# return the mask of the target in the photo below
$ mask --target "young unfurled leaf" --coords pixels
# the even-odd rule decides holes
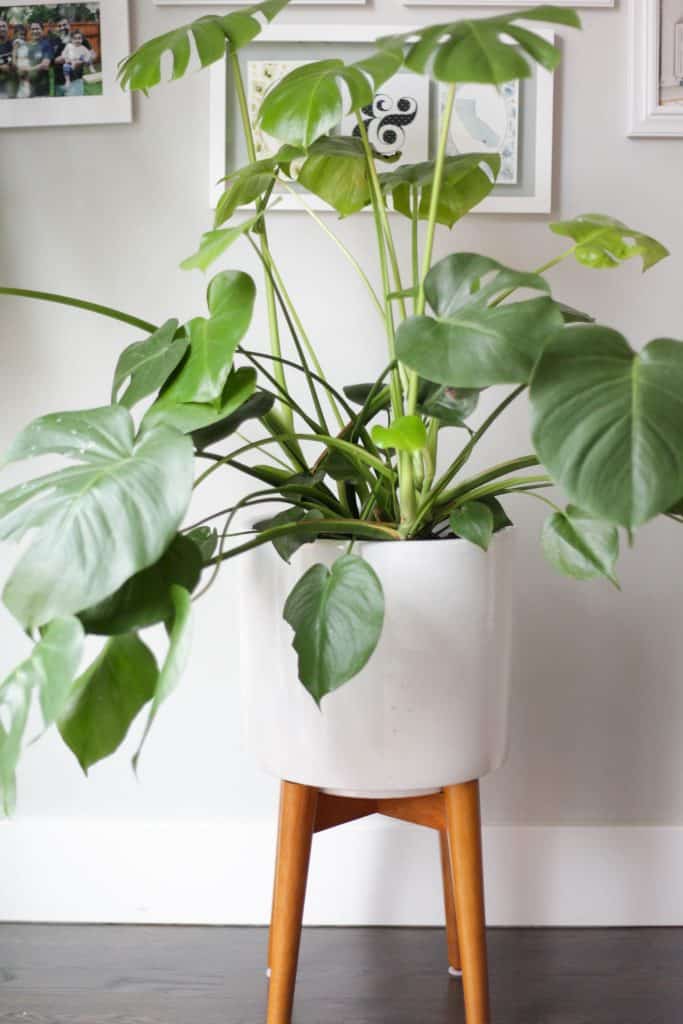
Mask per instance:
[[[59,721],[59,729],[64,741],[74,754],[85,773],[94,764],[114,753],[124,740],[132,723],[144,705],[153,698],[158,677],[158,669],[154,656],[144,643],[134,634],[113,637],[107,642],[99,656],[74,685],[70,704]]]
[[[172,541],[165,553],[154,565],[133,576],[113,594],[102,602],[82,612],[79,617],[89,633],[103,635],[120,635],[172,619],[174,609],[170,591],[174,585],[182,586],[191,593],[195,590],[201,575],[203,564],[202,552],[189,536],[178,534]]]
[[[83,640],[83,628],[76,618],[56,619],[48,625],[29,657],[0,684],[0,805],[6,814],[13,813],[15,798],[15,774],[20,755],[33,693],[37,691],[46,728],[61,714],[82,656]]]
[[[177,404],[217,402],[221,396],[231,369],[235,351],[250,326],[256,292],[254,281],[249,275],[240,271],[225,271],[216,275],[208,285],[207,298],[210,318],[196,317],[185,326],[190,340],[189,357],[180,372],[163,393],[163,400]]]
[[[10,450],[10,458],[58,452],[78,460],[82,463],[22,484],[0,495],[0,538],[20,538],[29,530],[37,531],[32,543],[19,559],[5,587],[3,597],[8,608],[23,625],[33,629],[57,617],[78,613],[112,594],[126,579],[157,561],[172,541],[189,503],[193,484],[194,454],[191,440],[164,425],[142,429],[136,438],[130,413],[120,405],[101,409],[43,417],[24,430]]]
[[[115,371],[112,392],[112,404],[117,402],[130,409],[138,402],[161,389],[181,361],[189,345],[189,338],[184,334],[177,338],[178,321],[172,318],[144,341],[134,343],[124,350],[119,358]],[[129,385],[121,398],[117,397],[123,382],[130,377]]]
[[[224,15],[205,15],[186,25],[151,39],[120,63],[118,73],[122,88],[146,91],[160,83],[161,77],[161,65],[165,54],[170,53],[172,57],[172,80],[178,79],[184,75],[189,66],[192,52],[192,39],[202,68],[225,58],[227,46],[233,53],[250,42],[262,32],[263,24],[257,16],[269,22],[286,6],[289,0],[266,0]]]
[[[269,91],[262,104],[259,115],[259,125],[268,134],[284,142],[307,147],[338,125],[350,110],[359,110],[371,103],[378,88],[400,69],[402,62],[402,53],[399,47],[386,46],[382,51],[349,66],[339,59],[331,59],[312,62],[296,68],[288,74]]]
[[[616,586],[615,567],[619,552],[618,530],[614,526],[587,515],[579,509],[570,505],[564,513],[555,513],[545,523],[542,535],[542,546],[545,555],[552,565],[562,573],[579,580],[587,580],[603,575]]]
[[[449,522],[454,533],[487,552],[494,532],[494,516],[490,507],[483,502],[474,500],[458,508],[451,513]]]
[[[633,351],[624,337],[612,329],[597,325],[574,325],[566,327],[546,348],[534,372],[530,393],[534,444],[539,457],[555,481],[563,487],[573,504],[598,518],[633,529],[668,509],[683,495],[683,402],[683,343],[669,339],[652,340],[640,353]]]
[[[520,288],[548,292],[549,287],[545,279],[535,274],[516,271],[484,256],[464,253],[447,257],[432,268],[426,279],[426,297],[436,316],[411,317],[402,323],[397,334],[396,348],[399,359],[426,379],[452,387],[483,388],[496,384],[527,382],[541,351],[563,322],[561,312],[549,296],[491,306],[511,289]]]
[[[436,221],[451,228],[462,217],[487,197],[493,188],[500,169],[501,159],[498,154],[473,153],[448,156],[444,162],[442,187],[440,193]],[[392,197],[394,209],[410,219],[413,214],[413,202],[417,203],[418,219],[427,220],[431,210],[435,164],[434,160],[414,165],[403,165],[395,170],[379,176],[383,192]]]
[[[296,584],[285,603],[284,618],[294,631],[293,645],[298,655],[299,678],[319,706],[323,697],[354,677],[365,665],[375,650],[381,634],[384,617],[384,598],[381,584],[374,571],[366,561],[356,555],[343,555],[330,568],[321,564],[312,566]]]
[[[398,46],[405,52],[405,63],[408,68],[421,74],[425,72],[438,81],[453,83],[477,83],[501,85],[511,80],[529,78],[533,72],[528,58],[552,71],[560,61],[560,50],[541,36],[515,23],[519,21],[538,21],[578,28],[582,25],[575,10],[543,5],[537,8],[482,19],[462,20],[450,23],[429,26],[378,40],[378,45],[390,47],[392,51]]]
[[[425,426],[419,416],[404,416],[396,419],[387,427],[376,425],[372,430],[372,439],[377,446],[383,449],[394,449],[401,452],[416,453],[423,449],[427,443],[427,434]]]
[[[567,221],[557,222],[550,225],[551,230],[556,234],[570,238],[576,242],[575,257],[583,265],[596,269],[610,269],[619,266],[621,262],[640,256],[642,259],[643,271],[647,271],[669,255],[669,251],[653,237],[644,234],[611,217],[600,214],[586,214]]]

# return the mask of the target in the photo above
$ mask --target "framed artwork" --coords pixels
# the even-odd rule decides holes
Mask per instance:
[[[464,86],[458,90],[449,138],[448,154],[467,152],[500,152],[502,161],[501,172],[493,191],[475,212],[490,213],[549,213],[551,206],[554,77],[542,69],[536,69],[532,78],[500,87]],[[271,26],[239,54],[259,159],[276,153],[281,144],[264,133],[255,122],[265,93],[295,67],[332,56],[355,62],[372,53],[377,36],[410,30],[404,26]],[[416,163],[430,159],[436,147],[446,91],[424,77],[403,70],[384,84],[362,114],[369,137],[377,153],[397,161],[390,165],[379,161],[380,170],[402,163]],[[230,130],[239,118],[231,85],[231,70],[225,61],[211,68],[210,201],[215,207],[225,186],[217,183],[233,170],[249,162],[240,132]],[[323,201],[295,184],[290,187],[312,208],[322,212],[332,209]],[[301,210],[301,199],[289,190],[282,190],[276,210]],[[355,117],[345,117],[336,129],[340,135],[359,133]],[[540,33],[551,42],[554,38],[553,32]]]
[[[155,4],[159,6],[178,6],[201,5],[202,7],[213,6],[219,6],[223,7],[246,6],[253,3],[255,0],[154,0]],[[367,4],[367,0],[290,0],[290,6],[296,6],[301,5],[327,7],[333,4],[336,6],[343,5],[354,5],[359,6]]]
[[[546,0],[514,0],[513,4],[505,0],[402,0],[405,6],[423,7],[444,6],[454,7],[475,5],[479,7],[486,6],[498,7],[502,6],[515,8],[540,6]],[[553,6],[608,8],[614,8],[617,0],[553,0]]]
[[[117,64],[129,51],[128,13],[127,0],[100,0],[88,3],[24,3],[5,5],[0,1],[0,127],[50,126],[130,122],[132,118],[131,96],[121,89],[116,79]]]
[[[638,0],[631,8],[631,34],[630,135],[634,137],[683,137],[683,0]]]

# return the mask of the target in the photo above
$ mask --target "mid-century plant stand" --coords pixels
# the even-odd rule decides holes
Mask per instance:
[[[376,813],[422,825],[438,831],[440,839],[450,974],[462,976],[467,1024],[489,1024],[489,1007],[479,787],[476,780],[453,786],[426,796],[385,799],[360,799],[329,795],[313,787],[284,781],[281,788],[279,832],[268,962],[270,981],[267,1024],[291,1024],[301,929],[312,840],[314,834]]]

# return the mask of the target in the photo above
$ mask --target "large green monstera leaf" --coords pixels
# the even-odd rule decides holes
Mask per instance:
[[[16,439],[7,456],[8,461],[48,454],[60,454],[80,463],[16,486],[0,495],[0,539],[19,539],[29,531],[36,531],[33,542],[17,562],[3,593],[5,604],[25,627],[34,629],[57,617],[76,613],[111,595],[127,578],[159,560],[173,538],[189,504],[193,480],[193,448],[191,440],[172,428],[157,426],[141,431],[137,437],[130,413],[120,405],[90,410],[49,415],[32,422]]]
[[[457,221],[489,195],[500,170],[501,159],[498,154],[472,153],[447,157],[444,163],[442,184],[436,214],[437,222],[451,228]],[[435,170],[435,162],[428,162],[403,166],[380,176],[383,193],[392,197],[394,210],[408,217],[412,217],[414,205],[419,219],[426,220],[430,216]]]
[[[263,20],[271,22],[290,0],[267,0],[225,15],[206,15],[186,25],[149,40],[119,65],[119,77],[123,88],[146,91],[160,83],[162,60],[167,53],[171,54],[172,66],[171,80],[176,80],[184,75],[190,63],[193,41],[202,68],[224,58],[228,45],[233,53],[250,42],[259,35],[263,27]]]
[[[484,83],[501,85],[511,80],[530,77],[532,70],[528,58],[549,70],[554,70],[561,58],[558,48],[536,33],[518,24],[519,21],[536,21],[579,28],[581,24],[578,15],[571,9],[560,10],[548,4],[536,8],[484,19],[466,20],[436,25],[380,39],[377,44],[394,50],[397,46],[405,51],[405,63],[408,68],[419,73],[428,73],[438,81],[453,83]]]
[[[601,519],[633,529],[670,508],[683,494],[683,343],[666,338],[653,341],[637,354],[617,331],[598,325],[573,325],[560,332],[543,353],[532,378],[531,393],[534,444],[540,459],[577,507]]]
[[[540,352],[563,322],[562,313],[549,296],[495,305],[509,291],[519,288],[547,292],[550,286],[538,275],[516,271],[486,257],[464,253],[447,257],[432,268],[425,281],[425,296],[435,315],[412,317],[402,323],[398,331],[396,347],[399,359],[426,379],[448,386],[476,389],[498,384],[527,382]]]
[[[259,122],[262,129],[283,142],[306,147],[338,125],[349,111],[358,110],[371,103],[378,88],[398,71],[402,64],[402,52],[399,46],[387,46],[383,51],[349,66],[339,59],[329,59],[306,64],[293,70],[268,92],[260,109]]]

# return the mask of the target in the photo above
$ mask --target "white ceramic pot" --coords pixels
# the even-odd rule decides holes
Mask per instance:
[[[386,607],[384,630],[377,649],[362,673],[323,700],[320,710],[298,680],[292,630],[281,616],[285,600],[300,576],[314,563],[331,564],[348,546],[331,541],[319,541],[302,547],[287,566],[267,544],[241,559],[241,661],[247,746],[267,771],[282,779],[309,785],[340,795],[378,798],[423,793],[484,776],[500,766],[506,753],[509,693],[508,681],[512,566],[514,531],[509,529],[496,535],[487,554],[463,540],[356,543],[354,550],[372,565],[383,584]]]

